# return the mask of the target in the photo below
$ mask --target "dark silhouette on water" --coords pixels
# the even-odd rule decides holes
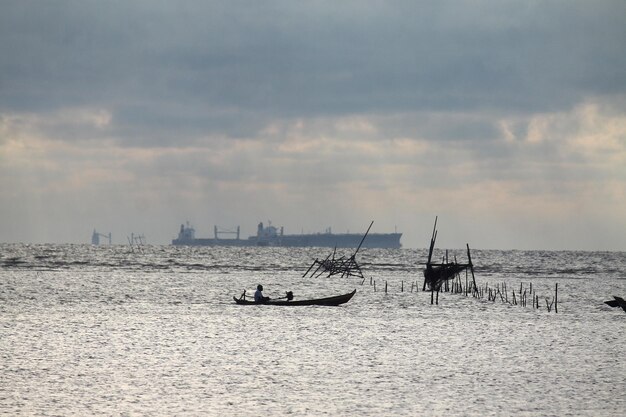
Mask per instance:
[[[337,306],[348,302],[353,297],[356,292],[356,289],[350,293],[328,297],[315,299],[297,300],[293,300],[293,293],[290,291],[286,293],[286,297],[279,299],[272,299],[265,302],[259,303],[246,299],[245,291],[239,298],[233,297],[234,301],[239,305],[265,305],[288,306],[309,306],[313,305],[324,306]]]
[[[426,291],[427,285],[431,292],[431,304],[433,304],[435,292],[437,295],[437,305],[438,303],[438,296],[441,289],[442,285],[455,278],[462,272],[468,269],[471,271],[472,277],[473,291],[476,291],[477,289],[471,257],[469,245],[467,243],[467,249],[468,263],[463,264],[456,262],[456,257],[453,262],[448,262],[446,251],[446,258],[441,263],[433,262],[433,254],[437,233],[437,218],[436,216],[429,248],[429,252],[426,267],[423,272],[424,278],[423,291]]]
[[[620,297],[614,296],[614,300],[606,301],[604,303],[612,307],[621,307],[626,313],[626,300]]]
[[[372,221],[353,254],[348,259],[343,256],[336,258],[335,256],[337,248],[323,260],[316,258],[314,261],[302,277],[306,277],[310,273],[310,277],[318,277],[328,272],[328,277],[341,274],[341,278],[346,277],[355,276],[364,279],[363,273],[359,265],[356,260],[356,256],[361,248],[374,222]],[[313,270],[313,269],[317,264],[317,268]]]

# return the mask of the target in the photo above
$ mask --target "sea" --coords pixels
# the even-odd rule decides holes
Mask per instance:
[[[474,279],[481,291],[473,295],[463,290],[473,275],[463,273],[449,286],[461,292],[442,292],[432,305],[430,292],[422,290],[427,249],[361,249],[354,258],[363,275],[305,274],[314,261],[330,256],[329,248],[215,247],[0,244],[0,415],[15,416],[603,416],[623,415],[626,409],[626,312],[603,303],[617,295],[626,298],[626,252],[473,250]],[[295,307],[236,305],[232,297],[253,293],[258,283],[264,286],[264,295],[279,299],[291,290],[297,300],[357,292],[350,302],[336,307],[313,306]],[[435,258],[467,262],[465,250],[435,251]],[[338,250],[335,256],[349,258],[352,252]]]

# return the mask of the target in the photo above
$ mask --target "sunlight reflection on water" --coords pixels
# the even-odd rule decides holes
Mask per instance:
[[[230,415],[253,414],[280,415],[610,415],[619,413],[626,405],[625,314],[601,303],[613,294],[626,295],[626,281],[614,264],[608,272],[596,261],[603,254],[550,253],[542,259],[541,253],[476,252],[478,284],[504,282],[512,287],[531,280],[539,293],[551,298],[555,282],[559,282],[559,314],[459,295],[441,294],[439,306],[431,306],[429,293],[410,292],[410,283],[419,280],[419,251],[365,251],[362,258],[368,279],[363,285],[357,279],[302,278],[314,251],[220,249],[219,253],[164,247],[141,256],[81,245],[69,248],[48,247],[43,258],[40,248],[11,248],[27,264],[0,268],[1,330],[0,413],[10,415]],[[231,297],[253,287],[262,281],[268,295],[276,297],[291,289],[300,298],[331,295],[358,290],[349,304],[334,308],[312,307],[289,308],[234,305]],[[611,262],[626,263],[623,254],[607,254]],[[526,262],[538,268],[531,274],[523,274]],[[369,275],[377,281],[377,292],[369,282]],[[382,292],[387,280],[390,292]]]

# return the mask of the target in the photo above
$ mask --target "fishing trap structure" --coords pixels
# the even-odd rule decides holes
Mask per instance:
[[[436,217],[429,248],[429,252],[426,267],[423,271],[424,277],[423,291],[427,291],[427,286],[431,293],[431,304],[433,304],[435,291],[437,295],[437,304],[438,302],[438,296],[443,287],[447,291],[449,282],[460,277],[460,274],[464,271],[470,270],[472,277],[472,291],[476,291],[477,287],[474,274],[469,245],[467,244],[467,251],[468,263],[457,263],[456,258],[452,261],[449,261],[447,251],[445,256],[440,263],[433,262],[433,255],[435,243],[437,235],[437,217]]]
[[[353,254],[348,257],[343,256],[337,257],[337,247],[323,260],[316,258],[308,269],[303,275],[303,278],[308,276],[314,278],[324,275],[328,277],[339,275],[343,278],[346,277],[358,277],[362,279],[365,279],[360,266],[356,260],[356,256],[358,253],[374,222],[373,220],[367,230]]]

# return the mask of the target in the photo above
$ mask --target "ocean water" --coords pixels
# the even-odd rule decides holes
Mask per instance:
[[[43,245],[0,244],[0,414],[15,416],[115,415],[190,416],[290,415],[295,416],[381,416],[452,415],[605,416],[622,415],[626,407],[626,312],[602,303],[615,295],[626,297],[626,252],[472,251],[477,284],[508,291],[494,301],[442,292],[438,305],[430,305],[430,293],[420,291],[426,250],[362,250],[356,257],[366,277],[302,277],[314,258],[324,258],[330,251],[324,248],[209,248],[149,246],[133,251],[127,246]],[[290,289],[298,299],[327,296],[358,290],[351,302],[338,307],[236,306],[231,297],[253,291],[258,282],[264,284],[266,296],[279,297]],[[530,284],[540,300],[539,309],[512,303],[512,289],[530,291]],[[558,313],[545,307],[553,298],[558,283]],[[464,263],[466,254],[461,250],[448,253]]]

